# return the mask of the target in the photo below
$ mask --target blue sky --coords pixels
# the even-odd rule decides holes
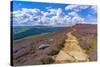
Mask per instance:
[[[97,23],[97,7],[93,5],[81,5],[69,4],[65,4],[51,3],[35,2],[18,1],[17,1],[12,1],[11,4],[13,8],[12,8],[11,12],[13,16],[13,23],[15,26],[18,25],[55,25],[68,26],[73,25],[77,23],[95,24]]]
[[[19,1],[13,1],[13,6],[14,6],[13,10],[16,10],[14,11],[19,10],[23,8],[36,8],[40,9],[44,11],[46,11],[45,7],[46,8],[47,7],[56,8],[54,9],[58,8],[62,8],[64,11],[64,6],[65,8],[67,4],[61,4],[49,3],[37,2],[31,2]]]

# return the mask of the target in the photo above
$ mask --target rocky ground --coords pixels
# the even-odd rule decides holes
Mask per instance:
[[[66,34],[67,38],[68,39],[65,39],[64,49],[63,47],[57,55],[56,55],[55,59],[55,63],[59,63],[72,62],[76,62],[85,61],[89,61],[89,57],[88,56],[80,46],[79,43],[78,39],[73,35],[72,34],[75,30],[74,28],[73,30],[69,32]]]

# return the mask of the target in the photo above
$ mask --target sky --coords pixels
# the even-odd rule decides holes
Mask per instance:
[[[16,26],[33,26],[38,25],[53,26],[70,26],[74,25],[78,23],[93,24],[97,24],[97,6],[93,5],[83,5],[69,4],[65,4],[51,3],[35,2],[21,1],[17,1],[13,0],[11,3],[11,10],[13,25]]]

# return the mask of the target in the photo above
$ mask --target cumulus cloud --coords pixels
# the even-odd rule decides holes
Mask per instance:
[[[31,9],[23,8],[23,9],[16,11],[13,12],[13,21],[22,25],[26,25],[24,24],[29,25],[50,25],[55,26],[53,25],[58,26],[72,26],[70,25],[77,23],[74,21],[77,21],[81,18],[74,12],[72,12],[68,13],[68,15],[63,12],[61,8],[53,9],[50,8],[50,10],[49,8],[47,12],[43,11],[40,10],[35,8]]]
[[[65,10],[70,10],[78,12],[84,9],[86,9],[90,7],[87,5],[69,5],[65,7]]]
[[[78,13],[79,11],[85,9],[89,8],[89,6],[85,6],[73,5],[69,5],[65,7],[65,10],[71,10],[71,11],[66,13],[64,12],[63,12],[62,8],[55,8],[55,9],[50,7],[46,7],[46,10],[48,11],[44,11],[37,8],[30,8],[32,9],[27,8],[23,8],[19,10],[15,11],[12,12],[13,18],[14,19],[12,19],[14,24],[17,25],[32,25],[30,26],[39,25],[56,26],[71,26],[76,24],[77,23],[85,23],[84,17],[83,19]],[[91,9],[95,11],[98,9],[94,6],[92,6]]]
[[[94,5],[69,5],[65,7],[65,9],[67,11],[70,10],[70,12],[68,12],[68,15],[70,15],[70,16],[75,16],[71,20],[75,19],[76,20],[75,22],[77,21],[78,23],[91,23],[91,24],[95,22],[96,23],[97,22],[96,14],[97,14],[97,6]],[[89,11],[87,11],[87,16],[85,12],[85,17],[83,18],[81,16],[78,15],[80,12],[84,14],[84,11],[83,10],[86,10],[89,9]],[[76,20],[76,18],[78,19]],[[90,12],[89,12],[90,11]],[[79,22],[80,21],[80,22]]]
[[[70,16],[77,16],[78,15],[77,12],[72,11],[67,14]]]
[[[65,7],[65,10],[71,10],[79,6],[77,5],[69,5]]]
[[[71,21],[73,25],[79,23],[84,23],[84,18],[80,17],[77,12],[72,11],[68,13],[69,14],[67,15],[71,17]]]
[[[97,6],[91,6],[91,10],[92,9],[94,13],[97,13]]]
[[[95,11],[97,11],[97,6],[91,6],[91,8]]]
[[[33,24],[38,24],[35,22],[38,22],[40,18],[41,12],[40,14],[40,10],[35,8],[33,9],[22,8],[21,10],[15,11],[13,13],[13,21],[17,23],[24,24],[30,24],[28,25]]]

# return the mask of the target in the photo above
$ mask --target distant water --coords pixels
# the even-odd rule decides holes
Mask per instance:
[[[15,26],[17,27],[13,27],[13,36],[14,40],[20,39],[28,36],[39,34],[44,34],[42,33],[46,34],[44,33],[48,34],[46,33],[57,31],[62,29],[63,28],[65,27],[55,27],[41,26],[32,26],[34,27],[30,26]],[[20,31],[20,32],[19,33],[19,31]]]

